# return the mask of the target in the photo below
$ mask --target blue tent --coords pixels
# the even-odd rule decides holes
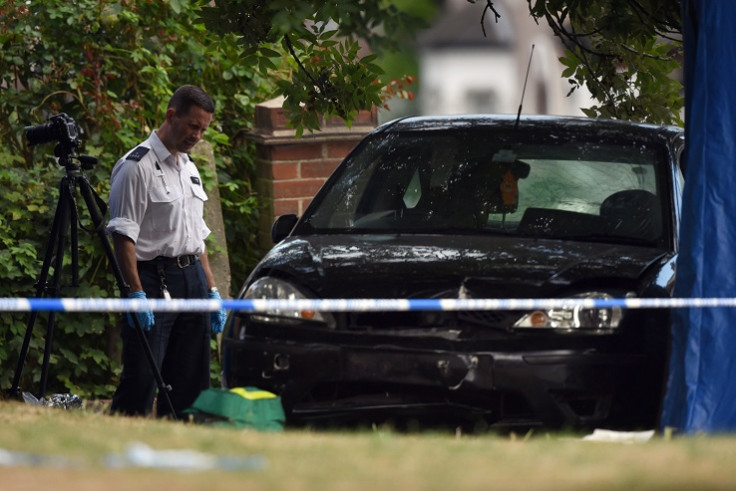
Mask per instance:
[[[681,227],[680,251],[674,297],[736,297],[736,28],[736,0],[682,0],[683,26],[685,49],[685,88],[686,179]],[[674,311],[670,371],[661,419],[663,427],[673,427],[686,433],[705,432],[733,432],[736,428],[736,309],[692,309]]]

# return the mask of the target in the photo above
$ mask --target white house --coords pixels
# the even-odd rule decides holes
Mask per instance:
[[[529,14],[527,3],[519,0],[494,0],[492,4],[501,17],[497,20],[489,9],[484,16],[485,37],[480,23],[486,2],[472,4],[464,0],[447,0],[434,25],[420,34],[417,40],[417,50],[419,61],[417,104],[404,110],[413,114],[518,113],[528,66],[529,71],[523,103],[522,113],[569,115],[582,115],[580,108],[589,105],[588,91],[578,90],[568,97],[571,85],[561,76],[563,68],[558,59],[563,53],[563,47],[545,23],[537,24]]]

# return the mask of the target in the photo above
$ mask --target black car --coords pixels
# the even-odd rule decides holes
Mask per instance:
[[[258,263],[240,293],[240,298],[293,299],[545,299],[669,297],[673,284],[683,177],[678,163],[685,142],[680,128],[593,119],[553,117],[457,116],[407,118],[384,124],[367,136],[336,169],[302,216],[279,216],[273,227],[274,248]],[[234,313],[223,341],[223,382],[226,387],[254,386],[280,394],[289,423],[445,420],[502,429],[528,427],[646,429],[656,426],[664,388],[669,340],[669,312],[665,309],[626,308],[622,307],[519,310],[342,312],[279,310]]]

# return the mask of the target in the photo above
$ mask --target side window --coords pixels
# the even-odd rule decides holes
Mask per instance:
[[[411,209],[415,208],[421,199],[422,195],[421,183],[418,169],[414,173],[404,194],[403,199],[404,204],[407,209]]]
[[[523,208],[534,207],[565,210],[582,213],[598,214],[601,203],[609,196],[618,191],[630,189],[642,189],[654,194],[657,193],[655,166],[610,162],[535,160],[530,159],[526,161],[532,166],[529,178],[519,182],[520,203]]]

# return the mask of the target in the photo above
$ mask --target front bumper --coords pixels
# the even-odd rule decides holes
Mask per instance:
[[[415,338],[390,340],[365,335],[335,334],[310,338],[299,331],[300,335],[284,336],[284,330],[279,329],[279,338],[246,335],[241,339],[225,338],[223,347],[224,383],[227,387],[254,386],[280,394],[289,422],[356,420],[363,421],[382,418],[440,416],[501,428],[542,426],[553,428],[650,428],[656,426],[660,395],[657,379],[661,374],[652,373],[651,361],[643,354],[605,351],[596,348],[496,349],[481,346],[476,349],[469,343],[442,343],[442,348]],[[594,342],[604,347],[607,342],[599,337]]]

